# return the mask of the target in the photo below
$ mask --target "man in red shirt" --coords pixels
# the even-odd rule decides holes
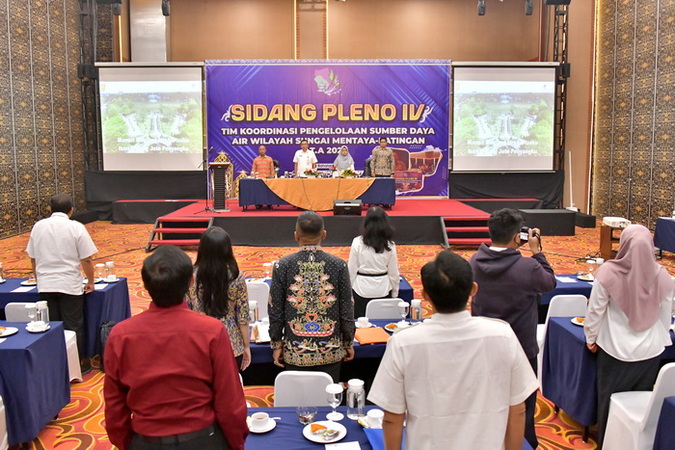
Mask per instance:
[[[252,165],[251,174],[256,173],[258,178],[274,178],[276,174],[273,159],[266,155],[266,148],[264,145],[260,145],[258,150],[259,156],[254,159]]]
[[[104,388],[106,429],[111,442],[121,450],[170,448],[181,449],[243,449],[248,432],[246,421],[247,408],[236,364],[225,328],[219,320],[189,310],[183,300],[192,280],[193,267],[190,258],[178,247],[166,246],[158,249],[144,261],[142,271],[144,285],[152,299],[149,309],[114,326],[109,336],[104,352],[105,378]]]

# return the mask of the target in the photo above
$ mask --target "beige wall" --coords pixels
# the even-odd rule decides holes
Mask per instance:
[[[535,13],[529,17],[524,14],[524,1],[488,1],[486,16],[477,16],[475,0],[350,0],[345,2],[328,1],[328,11],[329,55],[330,59],[437,58],[464,61],[525,61],[536,60],[539,50],[539,2],[535,2]]]
[[[571,65],[571,76],[568,80],[567,86],[566,133],[566,161],[565,165],[566,177],[564,196],[564,206],[574,205],[584,212],[589,212],[589,183],[593,104],[592,100],[593,88],[594,17],[595,1],[591,0],[573,1],[569,8],[568,60]],[[570,202],[570,179],[572,180],[573,192],[572,202]],[[571,152],[571,179],[569,171],[570,163],[569,158]]]
[[[170,53],[170,61],[201,61],[209,59],[277,59],[294,58],[294,28],[293,0],[171,0]]]

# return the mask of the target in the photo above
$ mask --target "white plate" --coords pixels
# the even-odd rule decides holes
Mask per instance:
[[[390,324],[386,324],[383,328],[387,331],[393,333],[397,331],[398,329],[399,328],[397,323],[388,323]]]
[[[572,323],[579,326],[584,326],[584,322],[582,322],[578,320],[580,317],[575,317],[571,319],[571,323]]]
[[[587,275],[581,275],[577,276],[577,279],[583,281],[588,281],[586,282],[594,281],[594,276],[590,274],[585,274]]]
[[[114,283],[119,281],[120,279],[121,278],[117,277],[114,279],[110,279],[106,277],[107,278],[102,279],[102,282],[107,283]]]
[[[10,336],[17,333],[18,332],[18,328],[12,327],[6,327],[6,329],[1,331],[0,332],[0,337],[5,337]]]
[[[50,325],[48,325],[44,328],[38,329],[29,328],[27,325],[25,329],[29,332],[32,333],[42,333],[47,331],[50,329]]]
[[[276,420],[271,419],[268,419],[268,423],[265,428],[261,429],[253,429],[250,425],[251,421],[251,417],[247,417],[247,423],[249,428],[249,432],[257,434],[266,433],[272,430],[276,427]]]
[[[316,435],[311,432],[311,424],[306,425],[303,429],[303,436],[312,442],[324,444],[330,443],[337,442],[341,440],[347,435],[347,430],[342,424],[327,420],[325,421],[319,421],[314,423],[320,424],[332,429],[338,430],[340,432],[333,439],[327,440],[323,438],[323,435]]]
[[[0,284],[5,283],[6,281],[6,279],[2,278],[0,278]]]
[[[368,328],[376,326],[372,323],[368,323],[366,326],[359,324],[357,321],[355,327],[360,329],[363,328]]]
[[[37,284],[37,282],[36,281],[32,281],[28,279],[23,281],[20,284],[23,286],[36,286]]]

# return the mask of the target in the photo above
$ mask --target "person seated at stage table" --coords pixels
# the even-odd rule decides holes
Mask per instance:
[[[371,300],[376,299],[397,297],[399,290],[399,276],[396,247],[392,239],[394,231],[389,222],[389,217],[383,209],[377,206],[372,206],[368,211],[364,219],[362,236],[355,237],[351,245],[348,265],[354,303],[354,311],[355,317],[365,317],[366,305]]]
[[[584,325],[587,347],[594,353],[598,352],[597,363],[599,449],[604,440],[611,396],[615,392],[652,390],[660,368],[660,356],[665,347],[672,344],[669,331],[673,309],[673,283],[666,269],[655,261],[653,240],[649,229],[641,225],[630,225],[622,231],[617,255],[615,259],[606,262],[597,270],[587,309]]]
[[[388,142],[386,137],[381,137],[379,141],[380,145],[372,150],[372,153],[370,161],[370,171],[372,176],[379,177],[391,177],[395,170],[395,160],[393,150],[388,147]]]
[[[246,370],[251,361],[249,334],[249,324],[250,318],[247,289],[244,274],[239,269],[234,254],[229,234],[219,226],[212,226],[203,232],[199,243],[195,266],[195,285],[190,289],[188,297],[188,305],[192,310],[216,318],[222,322],[228,333],[235,358],[240,371]]]
[[[193,265],[190,256],[175,246],[162,246],[144,260],[141,272],[144,286],[152,300],[149,309],[115,325],[109,334],[104,353],[105,378],[104,387],[105,411],[105,426],[111,443],[121,450],[173,448],[172,449],[243,449],[249,430],[246,422],[247,407],[234,356],[229,350],[231,346],[225,327],[216,319],[189,310],[184,300],[193,279]]]
[[[305,211],[298,216],[294,234],[295,239],[301,247],[299,252],[286,256],[275,263],[272,274],[269,311],[271,344],[274,364],[287,370],[322,371],[330,375],[335,382],[339,381],[342,362],[352,360],[354,356],[353,342],[355,327],[348,268],[345,261],[323,251],[320,245],[326,234],[322,217],[314,211]]]
[[[350,154],[347,146],[342,146],[339,154],[336,158],[333,164],[337,171],[342,172],[349,169],[353,171],[355,166],[353,158]]]
[[[480,287],[473,281],[472,270],[468,262],[448,249],[440,253],[421,269],[422,297],[431,303],[433,314],[430,320],[416,326],[401,330],[390,338],[367,399],[384,409],[383,431],[386,449],[401,449],[403,425],[407,413],[406,448],[419,450],[454,449],[521,449],[524,435],[524,400],[538,389],[538,381],[512,329],[503,321],[473,316],[466,310],[468,300]]]
[[[293,159],[295,177],[306,177],[305,171],[310,170],[314,171],[316,169],[318,161],[313,151],[309,149],[308,140],[304,139],[301,142],[301,149],[297,150]]]
[[[273,178],[276,176],[276,172],[274,162],[272,158],[266,155],[266,148],[264,145],[260,145],[258,149],[259,156],[255,157],[253,161],[251,171],[251,176],[259,178]]]

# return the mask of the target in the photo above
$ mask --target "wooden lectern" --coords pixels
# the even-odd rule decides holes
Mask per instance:
[[[212,161],[214,162],[209,163],[209,168],[211,172],[211,184],[213,191],[213,207],[214,211],[223,212],[227,212],[231,211],[227,207],[228,192],[229,188],[228,183],[228,170],[233,166],[231,162]]]

